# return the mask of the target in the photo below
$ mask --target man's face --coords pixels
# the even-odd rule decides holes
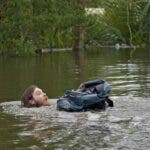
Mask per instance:
[[[33,100],[31,101],[35,102],[33,103],[39,106],[46,105],[50,104],[48,102],[48,98],[46,94],[46,93],[43,92],[42,89],[38,88],[35,88],[35,89],[32,95],[33,95]]]

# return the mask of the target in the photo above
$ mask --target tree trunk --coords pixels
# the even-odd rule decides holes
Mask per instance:
[[[130,37],[129,42],[130,46],[134,45],[132,43],[133,39],[132,30],[130,24],[130,15],[131,5],[130,1],[127,1],[127,25],[129,32]]]
[[[84,34],[85,30],[84,32],[84,26],[82,25],[76,25],[75,28],[75,34],[74,32],[75,36],[75,39],[73,49],[76,51],[82,50],[84,46],[84,40],[85,32]]]
[[[85,31],[84,21],[85,13],[85,8],[87,1],[88,0],[78,0],[78,6],[80,14],[79,20],[78,21],[74,28],[74,37],[75,37],[74,41],[73,50],[78,51],[82,50],[84,47]]]

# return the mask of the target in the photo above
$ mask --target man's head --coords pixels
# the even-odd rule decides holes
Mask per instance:
[[[49,105],[48,101],[48,97],[47,97],[46,93],[43,92],[42,89],[41,89],[34,85],[32,85],[28,87],[24,92],[21,98],[21,102],[22,106],[27,107],[38,107],[42,106]]]

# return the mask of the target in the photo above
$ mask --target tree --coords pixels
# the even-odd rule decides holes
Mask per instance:
[[[117,43],[123,43],[131,45],[146,43],[150,43],[150,1],[148,0],[143,1],[137,0],[108,0],[106,1],[94,0],[37,0],[39,1],[34,0],[1,0],[0,7],[0,54],[10,53],[20,55],[25,53],[30,54],[34,54],[35,49],[50,48],[48,47],[57,48],[73,47],[74,50],[80,50],[84,48],[85,44],[89,45],[93,44],[98,45],[113,45]],[[102,14],[87,14],[86,9],[91,7],[96,8],[101,8],[104,10]]]
[[[139,30],[140,34],[142,37],[143,41],[145,41],[145,43],[150,44],[150,27],[149,29],[150,25],[150,1],[141,1],[140,4],[139,4],[142,11],[141,10],[142,14],[141,12],[142,16],[141,14],[141,21],[140,19],[141,23],[139,27]]]

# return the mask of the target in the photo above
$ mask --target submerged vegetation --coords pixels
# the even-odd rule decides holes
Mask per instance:
[[[142,0],[108,0],[106,1],[92,0],[39,0],[1,0],[0,7],[0,54],[9,54],[22,55],[26,53],[29,54],[34,54],[35,49],[50,48],[66,48],[71,47],[75,49],[82,49],[86,45],[90,46],[93,45],[114,45],[117,43],[121,44],[134,45],[143,45],[150,44],[150,1],[148,0],[140,1]],[[87,8],[101,8],[103,11],[100,13],[95,13],[92,10],[91,13],[87,13]]]

